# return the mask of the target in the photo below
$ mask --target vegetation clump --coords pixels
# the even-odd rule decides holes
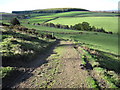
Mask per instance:
[[[15,26],[13,25],[20,25],[20,23],[18,19],[16,18],[14,18],[10,21],[11,25]]]
[[[109,34],[114,34],[112,32],[108,32],[106,31],[102,28],[97,28],[94,26],[89,26],[91,25],[87,22],[81,22],[83,23],[79,23],[72,26],[73,25],[68,26],[68,25],[57,24],[51,23],[45,23],[41,24],[39,23],[35,24],[34,22],[34,25],[39,25],[44,26],[57,28],[64,29],[69,29],[76,30],[87,31],[100,32],[106,33]]]

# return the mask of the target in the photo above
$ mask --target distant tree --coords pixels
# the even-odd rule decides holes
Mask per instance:
[[[56,26],[52,23],[50,23],[50,27],[54,27]]]
[[[55,26],[56,28],[60,28],[60,24],[56,24]]]
[[[14,18],[10,21],[11,25],[20,25],[20,23],[18,19],[16,18]]]
[[[31,17],[30,13],[28,16],[29,17]]]
[[[40,25],[40,23],[37,23],[37,25]]]
[[[30,22],[27,23],[30,24]]]
[[[72,27],[75,29],[80,30],[84,30],[82,24],[80,23],[76,24]]]
[[[27,16],[26,15],[22,15],[22,19],[26,19]]]
[[[105,31],[102,27],[100,30],[101,32],[105,32]]]
[[[90,27],[88,22],[82,22],[83,29],[89,31],[91,27]]]
[[[71,29],[75,29],[74,28],[71,24],[69,28]]]
[[[65,29],[69,29],[69,26],[67,25],[65,25]]]
[[[96,30],[95,26],[92,26],[91,29],[91,31],[95,31]]]

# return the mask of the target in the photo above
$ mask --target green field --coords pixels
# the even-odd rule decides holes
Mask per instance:
[[[35,23],[43,23],[49,20],[54,19],[52,18],[41,18],[35,17],[33,18],[21,20],[22,23],[27,23],[28,22],[32,24]]]
[[[63,39],[70,40],[74,40],[81,43],[85,43],[87,45],[91,48],[106,52],[107,52],[118,55],[118,36],[116,34],[112,35],[105,34],[101,33],[97,33],[97,35],[96,35],[93,33],[85,33],[84,35],[84,33],[80,35],[78,34],[70,34],[64,35],[60,34],[56,34],[57,37]]]
[[[82,11],[72,11],[70,12],[56,13],[47,13],[37,14],[37,16],[34,15],[36,14],[31,14],[31,16],[33,16],[34,18],[34,16],[38,18],[45,17],[90,17],[93,16],[91,17],[96,16],[108,16],[109,18],[109,16],[113,17],[119,14],[111,13],[102,13],[96,12]]]
[[[58,13],[47,14],[43,16],[39,16],[42,17],[71,17],[80,15],[89,14],[93,12],[83,11],[73,11],[75,12],[70,12]]]
[[[20,21],[24,22],[37,23],[43,23],[48,20],[54,19],[56,17],[71,17],[79,15],[88,14],[92,13],[93,12],[89,12],[83,11],[85,12],[76,11],[75,12],[71,12],[57,13],[47,13],[37,14],[33,14],[29,15],[32,17],[29,19],[24,19]]]
[[[33,16],[31,19],[27,19],[31,22],[35,22],[37,23],[41,21],[39,20],[43,21],[40,23],[42,23],[46,20],[57,17],[59,17],[59,18],[46,22],[48,23],[53,22],[51,23],[66,25],[73,25],[78,23],[85,22],[83,21],[90,23],[90,26],[94,26],[98,28],[103,28],[107,31],[111,31],[115,33],[119,32],[118,31],[118,17],[115,17],[116,13],[110,13],[92,12],[86,12],[88,11],[83,12],[76,11],[74,12],[55,13],[51,13],[47,14],[48,13],[41,15],[43,14],[37,14],[37,16]],[[98,32],[96,36],[95,33],[96,32],[81,31],[65,29],[61,29],[49,27],[41,26],[37,26],[29,24],[22,23],[22,25],[26,27],[31,28],[37,29],[40,33],[44,31],[53,32],[55,33],[55,37],[56,36],[59,38],[71,40],[71,39],[74,40],[88,44],[92,47],[96,49],[102,50],[108,52],[116,54],[118,54],[118,38],[117,34],[109,35],[110,34],[99,33]],[[75,32],[75,33],[79,32],[83,32],[85,34],[79,35],[81,34],[71,34]],[[56,33],[72,33],[70,34],[58,34]],[[87,33],[89,34],[86,34]]]
[[[98,28],[103,28],[107,31],[111,31],[116,33],[117,31],[118,33],[118,17],[61,17],[63,18],[59,18],[48,22],[48,23],[52,22],[51,23],[59,24],[68,25],[72,25],[83,22],[87,22],[90,23],[91,26],[94,26]]]
[[[112,13],[105,13],[95,12],[91,12],[83,11],[85,12],[75,11],[76,12],[72,12],[56,13],[49,13],[33,14],[29,15],[32,17],[29,19],[20,19],[22,25],[28,28],[33,28],[39,31],[39,33],[46,31],[49,31],[46,33],[53,32],[54,32],[55,36],[62,39],[74,40],[80,42],[82,42],[88,44],[92,47],[96,49],[102,50],[108,52],[116,54],[118,54],[118,38],[117,34],[113,34],[113,35],[101,33],[97,33],[97,35],[95,35],[96,32],[81,31],[66,29],[61,29],[50,27],[41,26],[31,25],[34,23],[42,23],[46,22],[49,23],[51,22],[57,24],[68,25],[72,25],[83,22],[87,22],[90,23],[90,26],[94,26],[98,28],[103,28],[107,31],[111,31],[115,33],[119,32],[118,31],[118,17],[116,17],[114,16],[118,14]],[[82,35],[78,34],[71,34],[73,33],[77,33],[79,32],[83,32],[83,34]],[[72,33],[70,34],[60,34],[62,33]],[[60,17],[55,19],[54,19],[55,17]],[[30,22],[30,24],[27,24],[27,22]],[[47,21],[50,20],[52,21]],[[7,22],[6,20],[5,22]],[[55,20],[52,20],[53,19]]]
[[[77,40],[77,41],[85,43],[90,45],[91,46],[93,47],[91,48],[102,50],[106,52],[109,52],[115,54],[119,55],[118,54],[118,36],[117,34],[113,34],[113,35],[101,33],[97,33],[97,34],[96,36],[95,32],[81,31],[74,30],[64,29],[53,28],[49,27],[41,26],[29,25],[25,24],[23,25],[29,28],[33,28],[36,29],[41,33],[43,31],[54,32],[55,34],[55,36],[59,37],[58,38],[70,40]],[[83,32],[83,34],[73,34],[72,33],[76,33],[78,32]],[[71,33],[71,34],[56,34],[58,33],[64,33],[62,32],[67,33]]]
[[[80,31],[75,30],[63,29],[54,28],[50,27],[40,26],[31,25],[27,24],[23,24],[24,26],[28,28],[32,28],[36,29],[40,31],[44,31],[57,32],[62,33],[63,32],[67,33],[80,32]]]

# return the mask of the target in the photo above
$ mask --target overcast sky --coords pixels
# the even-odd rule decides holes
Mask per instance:
[[[67,8],[65,7],[70,8],[82,8],[90,10],[117,10],[118,8],[118,1],[120,1],[120,0],[1,0],[0,3],[0,12],[9,12],[14,11],[29,10],[39,9],[52,8]]]

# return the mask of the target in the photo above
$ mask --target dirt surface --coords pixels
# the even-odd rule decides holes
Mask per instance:
[[[79,54],[75,49],[73,43],[69,42],[61,41],[61,43],[60,44],[66,47],[63,48],[65,48],[62,55],[60,59],[61,61],[62,66],[61,68],[61,72],[56,78],[56,82],[53,86],[54,89],[54,87],[57,88],[64,88],[62,87],[67,88],[71,88],[88,87],[86,80],[88,78],[88,74],[87,71],[83,70],[80,68],[80,64],[82,63],[81,58]]]
[[[16,79],[13,82],[12,88],[78,88],[82,87],[84,88],[91,87],[90,83],[87,82],[87,78],[91,77],[89,76],[87,71],[80,68],[81,61],[82,63],[81,57],[78,51],[74,48],[74,44],[72,42],[68,41],[60,41],[60,42],[57,46],[57,44],[52,47],[51,48],[47,53],[48,54],[43,55],[40,57],[34,62],[29,65],[29,70],[22,75],[21,75]],[[59,48],[61,49],[58,49]],[[34,68],[31,68],[32,67]]]
[[[86,61],[86,68],[82,68],[81,63],[82,65],[82,55],[84,52],[82,51],[82,47],[76,45],[71,41],[63,41],[57,40],[57,42],[44,54],[39,56],[37,59],[30,63],[28,63],[26,67],[22,67],[18,69],[18,71],[14,73],[16,75],[12,75],[12,77],[8,79],[5,85],[3,85],[4,87],[21,88],[93,88],[93,80],[92,82],[90,78],[93,78],[96,82],[96,79],[98,83],[97,85],[101,87],[109,87],[104,79],[101,78],[103,77],[100,77],[98,73],[97,73],[92,69],[91,69],[88,61]]]

